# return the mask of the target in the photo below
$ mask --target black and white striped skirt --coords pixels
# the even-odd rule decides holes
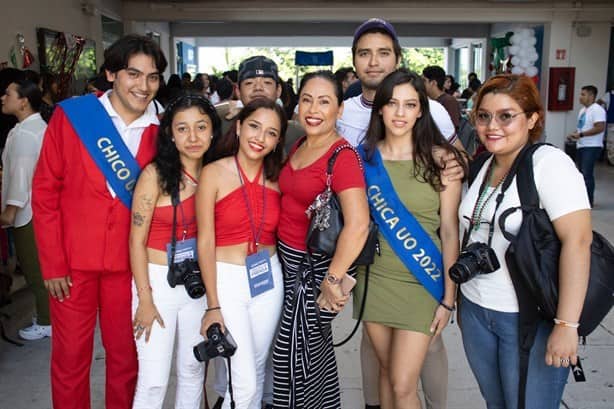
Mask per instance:
[[[273,355],[274,379],[274,408],[279,409],[341,409],[338,375],[331,330],[331,321],[335,318],[336,313],[321,310],[317,307],[316,300],[322,280],[326,273],[331,260],[329,257],[313,255],[311,266],[307,261],[305,252],[288,246],[279,240],[278,251],[284,274],[284,303],[279,332],[274,342]]]

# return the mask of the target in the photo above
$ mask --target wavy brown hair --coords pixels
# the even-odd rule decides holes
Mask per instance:
[[[434,159],[433,148],[441,148],[448,152],[453,153],[457,161],[464,169],[464,173],[467,174],[466,164],[459,151],[444,138],[431,116],[429,106],[429,102],[424,83],[421,77],[415,73],[403,69],[399,69],[389,74],[378,87],[373,104],[370,121],[365,140],[366,161],[370,161],[378,143],[385,139],[386,131],[383,118],[380,114],[381,109],[391,100],[395,86],[410,84],[418,94],[422,114],[414,123],[412,142],[414,165],[413,176],[422,182],[429,183],[436,192],[444,189],[441,180],[441,172],[445,166]]]

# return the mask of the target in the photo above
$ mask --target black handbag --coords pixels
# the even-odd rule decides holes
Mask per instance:
[[[516,179],[521,206],[508,209],[502,213],[499,219],[499,225],[503,235],[510,243],[506,255],[507,266],[521,279],[536,303],[541,316],[551,322],[556,316],[558,302],[559,260],[561,244],[548,215],[544,209],[539,207],[539,197],[535,186],[532,157],[534,152],[543,144],[535,144],[525,150],[523,160],[517,170]],[[579,323],[578,334],[584,336],[590,334],[599,324],[608,313],[614,304],[614,248],[604,237],[594,231],[591,252],[589,283]],[[522,210],[522,224],[517,234],[513,235],[505,230],[505,219],[517,210]]]
[[[333,167],[338,154],[344,149],[350,149],[355,152],[360,163],[360,157],[354,148],[348,144],[344,144],[335,149],[328,162],[326,177],[326,187],[324,191],[317,195],[314,201],[309,207],[306,212],[310,220],[306,241],[307,250],[312,253],[318,253],[327,255],[331,257],[334,255],[339,235],[343,227],[343,215],[340,203],[338,198],[331,188]],[[361,252],[355,261],[353,265],[373,265],[375,254],[379,247],[378,238],[378,225],[370,218],[368,236],[364,246]]]

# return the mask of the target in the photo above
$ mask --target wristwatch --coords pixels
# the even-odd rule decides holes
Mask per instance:
[[[583,132],[579,132],[579,138],[582,138],[584,136]]]
[[[325,277],[326,280],[329,284],[334,285],[340,284],[341,280],[335,276],[329,273],[327,273]]]

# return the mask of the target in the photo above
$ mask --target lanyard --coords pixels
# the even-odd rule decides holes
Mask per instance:
[[[243,172],[238,161],[237,156],[235,156],[235,161],[242,190],[247,209],[248,216],[250,221],[250,226],[253,238],[253,242],[250,242],[248,246],[248,254],[252,254],[257,252],[258,242],[264,227],[266,208],[266,192],[265,185],[266,181],[263,169],[261,168],[263,183],[262,182],[263,198],[262,216],[259,228],[256,231],[254,220],[254,218],[247,192],[243,179]]]
[[[461,250],[465,249],[472,231],[479,229],[481,222],[481,216],[487,204],[508,177],[509,170],[501,179],[486,198],[483,197],[486,195],[487,188],[490,184],[494,173],[494,169],[495,159],[493,158],[487,170],[487,174],[482,183],[479,190],[478,198],[474,207],[470,221],[470,225],[463,235],[463,241]],[[496,203],[492,218],[489,224],[488,246],[491,247],[492,239],[494,232],[494,225],[497,211],[502,201],[504,194],[503,189],[497,196]]]

